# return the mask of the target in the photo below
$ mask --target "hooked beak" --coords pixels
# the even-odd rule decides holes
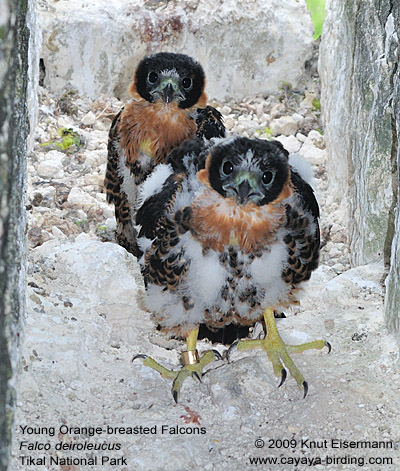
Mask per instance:
[[[236,200],[238,204],[243,205],[252,202],[256,204],[262,199],[263,199],[264,195],[258,188],[258,181],[254,174],[247,172],[239,173],[233,181],[226,184],[222,187],[226,192],[228,196],[232,196]]]
[[[248,198],[252,191],[252,189],[250,185],[248,180],[244,180],[240,184],[238,188],[238,201],[241,205],[247,202]]]
[[[165,87],[162,90],[162,94],[164,102],[168,104],[169,102],[173,101],[174,95],[175,95],[175,91],[172,84],[171,83],[167,83]]]
[[[178,81],[173,77],[167,77],[162,80],[157,88],[152,92],[151,92],[155,99],[161,99],[164,103],[168,104],[174,101],[178,102],[185,98],[180,90]]]

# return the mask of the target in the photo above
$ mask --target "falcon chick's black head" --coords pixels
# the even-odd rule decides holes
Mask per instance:
[[[144,99],[151,103],[161,100],[168,104],[172,102],[177,102],[180,108],[188,108],[193,106],[199,102],[200,98],[205,102],[206,98],[204,93],[205,81],[205,77],[204,72],[200,64],[188,56],[181,54],[161,52],[148,56],[141,60],[134,75],[134,82],[131,86],[131,94],[136,92]]]
[[[220,144],[213,148],[208,158],[209,180],[210,186],[223,196],[234,198],[238,204],[243,205],[251,203],[261,206],[274,201],[280,194],[289,176],[288,153],[279,142],[237,137]]]

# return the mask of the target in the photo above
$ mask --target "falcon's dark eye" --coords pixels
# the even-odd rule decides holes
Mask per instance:
[[[263,173],[262,177],[262,181],[264,185],[270,185],[274,179],[275,173],[271,171],[267,171]]]
[[[150,84],[153,84],[157,82],[158,78],[158,74],[152,71],[148,74],[148,80]]]
[[[184,88],[184,89],[189,90],[187,89],[191,88],[192,84],[192,79],[189,77],[187,77],[183,79],[182,84]]]
[[[223,164],[222,169],[223,174],[227,176],[233,172],[233,166],[231,162],[229,161],[227,161]]]

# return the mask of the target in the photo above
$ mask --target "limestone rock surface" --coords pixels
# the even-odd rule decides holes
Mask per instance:
[[[383,258],[390,270],[387,282],[386,315],[388,325],[399,332],[400,304],[400,240],[398,235],[400,219],[399,212],[399,165],[400,111],[399,90],[400,72],[399,63],[400,13],[397,2],[328,0],[327,5],[327,15],[322,39],[319,69],[321,78],[326,141],[329,157],[327,165],[330,179],[332,197],[341,202],[342,211],[347,214],[347,224],[351,242],[350,247],[352,263],[356,265]]]
[[[327,15],[322,39],[319,68],[320,72],[325,128],[325,136],[329,153],[328,170],[331,176],[332,192],[343,204],[348,217],[353,264],[362,264],[382,257],[385,249],[387,259],[393,234],[390,228],[393,223],[393,207],[395,203],[397,190],[393,184],[396,178],[397,138],[395,132],[396,121],[400,119],[394,112],[393,82],[398,63],[397,49],[398,45],[398,13],[392,2],[329,0],[327,4]]]
[[[79,0],[41,0],[39,4],[43,33],[43,44],[42,57],[45,70],[44,84],[49,90],[61,92],[66,86],[72,87],[82,94],[95,98],[101,93],[126,99],[128,95],[127,90],[137,63],[144,55],[162,50],[185,53],[194,57],[201,62],[208,78],[207,89],[210,98],[221,99],[229,96],[238,98],[260,92],[275,91],[283,80],[297,87],[304,75],[305,62],[312,56],[312,23],[304,1],[290,0],[252,1],[234,0],[219,2],[207,0],[156,2],[109,0],[98,0],[94,2]]]
[[[10,448],[12,439],[12,427],[15,411],[15,398],[16,366],[18,358],[18,333],[20,329],[20,321],[25,309],[24,285],[25,281],[25,231],[26,227],[25,206],[25,197],[27,140],[29,132],[29,115],[27,109],[27,102],[29,98],[33,117],[37,99],[34,80],[28,81],[32,75],[32,62],[37,54],[34,42],[36,35],[35,26],[36,22],[31,2],[17,2],[5,0],[0,5],[0,471],[8,470]],[[31,84],[28,92],[28,82]]]
[[[393,80],[394,91],[393,89],[393,103],[394,113],[396,117],[396,126],[397,146],[393,150],[393,164],[397,161],[397,172],[393,176],[393,187],[395,197],[393,203],[393,223],[390,228],[394,234],[390,249],[390,268],[386,284],[387,289],[385,303],[385,311],[387,324],[391,330],[397,331],[397,337],[400,344],[400,174],[400,146],[398,145],[400,141],[400,71],[398,67]],[[399,38],[400,36],[400,12],[396,11],[394,16],[397,27],[397,32]],[[397,150],[397,159],[395,154]],[[390,237],[387,242],[390,243]]]
[[[247,469],[251,456],[267,456],[267,444],[263,450],[255,446],[255,440],[295,438],[300,444],[301,439],[396,440],[399,432],[397,417],[397,388],[386,386],[383,378],[390,376],[394,382],[399,381],[399,373],[394,363],[397,347],[395,341],[382,327],[381,277],[382,264],[356,268],[337,276],[332,268],[322,265],[305,287],[302,305],[277,322],[284,341],[293,344],[319,337],[327,339],[333,346],[332,353],[312,351],[292,357],[310,382],[309,394],[304,401],[293,378],[288,378],[281,388],[264,351],[232,352],[230,363],[219,361],[211,363],[200,384],[190,379],[184,383],[179,404],[175,405],[170,392],[171,382],[132,357],[140,352],[150,355],[168,368],[178,368],[181,341],[167,339],[156,330],[149,313],[141,308],[143,285],[136,260],[118,245],[88,239],[83,233],[74,241],[50,240],[30,252],[30,258],[26,336],[23,346],[17,424],[32,425],[53,426],[58,430],[61,425],[102,427],[105,433],[91,437],[74,431],[64,436],[45,437],[53,449],[57,443],[121,443],[121,452],[111,452],[110,456],[123,456],[127,461],[126,469],[165,471]],[[106,433],[108,427],[151,427],[155,433],[141,434]],[[18,458],[18,445],[24,437],[16,425],[13,471],[26,471]],[[316,456],[316,450],[298,448],[283,455],[298,458]],[[76,458],[91,453],[66,450],[58,456]],[[200,341],[197,348],[202,352],[212,347],[210,342]],[[354,450],[353,456],[372,455],[374,450]],[[270,449],[268,455],[276,457],[282,456],[282,449]],[[384,450],[384,456],[396,458],[396,450]],[[343,456],[342,450],[329,450],[330,455]],[[32,457],[43,456],[41,451],[32,451]],[[395,471],[396,467],[388,465],[384,471]],[[222,353],[227,348],[213,344]],[[349,464],[349,471],[358,468]]]

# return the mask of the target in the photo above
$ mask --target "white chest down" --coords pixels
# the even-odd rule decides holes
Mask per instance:
[[[147,304],[149,309],[154,312],[158,321],[167,328],[184,323],[194,325],[206,322],[206,318],[218,320],[222,317],[230,317],[234,311],[236,317],[251,321],[260,317],[264,309],[273,306],[279,306],[281,300],[286,299],[290,288],[282,279],[281,274],[287,263],[288,252],[284,241],[276,242],[257,255],[244,253],[233,246],[227,246],[223,253],[212,250],[203,253],[201,244],[189,234],[185,234],[175,249],[177,251],[185,250],[185,258],[189,263],[188,270],[176,289],[168,292],[158,285],[148,285],[147,290]]]

